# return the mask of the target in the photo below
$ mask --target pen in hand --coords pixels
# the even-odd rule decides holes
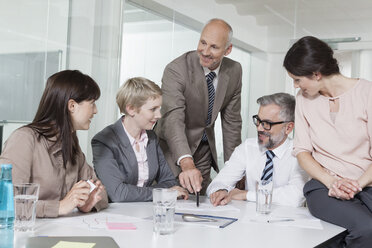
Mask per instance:
[[[196,192],[196,206],[199,207],[199,192]]]
[[[272,220],[267,220],[267,223],[272,223],[281,222],[294,221],[294,219],[293,219],[287,218],[289,219],[278,219],[274,220],[276,219]]]

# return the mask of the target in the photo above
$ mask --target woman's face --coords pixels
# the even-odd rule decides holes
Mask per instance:
[[[315,96],[320,93],[319,92],[321,88],[319,87],[321,86],[319,80],[318,82],[317,77],[318,76],[314,75],[310,78],[305,76],[296,76],[288,72],[288,75],[293,79],[294,87],[296,88],[300,88],[302,91],[303,96],[307,97],[311,97]]]
[[[160,95],[159,97],[152,99],[151,98],[147,100],[145,104],[140,107],[140,109],[135,112],[134,115],[133,119],[134,119],[138,127],[142,130],[151,130],[157,121],[161,118],[161,114],[160,111],[162,102],[162,98]]]
[[[96,103],[95,105],[95,100],[85,100],[79,103],[75,102],[74,100],[70,99],[69,102],[69,109],[74,131],[79,130],[88,130],[91,122],[92,117],[97,113]]]

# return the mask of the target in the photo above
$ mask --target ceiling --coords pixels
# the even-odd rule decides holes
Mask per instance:
[[[326,39],[332,38],[355,37],[362,37],[362,41],[372,41],[372,0],[215,0],[216,3],[222,5],[230,5],[234,6],[238,15],[245,17],[254,17],[255,21],[258,26],[267,27],[269,36],[298,38],[307,35],[311,35]]]
[[[356,42],[340,43],[333,47],[347,50],[358,49],[372,49],[372,0],[201,0],[128,0],[151,9],[158,7],[153,4],[157,3],[164,6],[170,10],[168,17],[174,17],[174,11],[182,15],[182,17],[187,17],[200,23],[193,25],[196,29],[200,28],[205,21],[214,17],[218,17],[227,20],[234,29],[234,36],[238,40],[251,46],[250,51],[255,49],[276,52],[285,51],[292,40],[308,35],[316,36],[323,39],[329,39],[351,37],[361,37],[360,41]],[[127,13],[126,17],[133,21],[148,20],[152,18],[147,14],[145,18],[143,13],[134,12],[130,18]]]

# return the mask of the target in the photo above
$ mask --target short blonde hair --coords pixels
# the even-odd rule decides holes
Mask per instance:
[[[135,77],[127,80],[119,89],[116,96],[116,101],[121,113],[128,114],[126,111],[126,106],[130,105],[137,109],[139,109],[145,104],[148,99],[154,99],[162,95],[162,92],[159,86],[152,81],[148,79],[141,77]]]

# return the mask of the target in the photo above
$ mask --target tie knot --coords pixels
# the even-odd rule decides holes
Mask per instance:
[[[208,82],[212,82],[216,75],[217,74],[213,71],[212,71],[206,75],[206,78],[207,82],[210,81]]]
[[[274,159],[272,158],[276,156],[275,155],[273,151],[269,150],[267,150],[266,153],[267,158],[272,159]]]

